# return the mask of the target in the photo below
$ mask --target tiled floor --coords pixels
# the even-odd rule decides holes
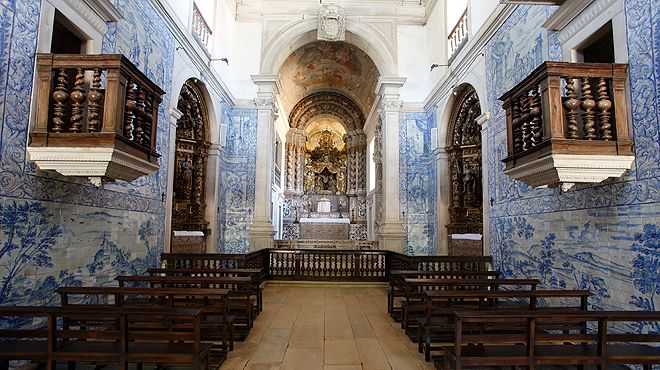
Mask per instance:
[[[423,356],[417,352],[417,346],[408,339],[397,324],[387,314],[385,286],[355,287],[337,285],[313,286],[292,286],[271,284],[264,289],[264,310],[257,319],[249,336],[244,342],[238,342],[235,349],[220,369],[224,370],[245,369],[355,370],[362,369],[384,369],[405,370],[435,369],[432,365],[423,361]]]

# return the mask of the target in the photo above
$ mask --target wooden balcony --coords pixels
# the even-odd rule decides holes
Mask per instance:
[[[158,170],[156,143],[158,111],[164,92],[122,55],[69,55],[37,54],[36,112],[28,151],[30,159],[42,170],[52,170],[66,176],[80,176],[87,177],[98,185],[102,179],[130,181]]]
[[[505,165],[505,174],[533,186],[561,186],[566,190],[576,183],[597,183],[611,177],[619,177],[631,168],[634,158],[629,137],[628,110],[624,89],[627,72],[627,64],[545,62],[520,83],[500,98],[507,115],[507,157],[503,161]]]

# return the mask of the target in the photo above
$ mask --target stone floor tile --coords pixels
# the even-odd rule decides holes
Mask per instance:
[[[249,363],[270,363],[281,362],[284,356],[292,330],[291,328],[269,328],[264,335],[262,339],[257,346],[251,358]]]
[[[360,338],[355,340],[357,346],[360,359],[364,368],[373,369],[390,369],[390,367],[386,356],[382,349],[380,344],[376,338]]]
[[[336,339],[332,340],[325,340],[324,355],[324,365],[357,365],[361,364],[355,340],[351,339]]]
[[[295,348],[289,347],[286,352],[281,369],[284,370],[321,370],[323,367],[323,348]]]
[[[314,347],[323,348],[324,334],[324,326],[301,326],[295,325],[289,341],[289,347],[300,348],[310,347]]]

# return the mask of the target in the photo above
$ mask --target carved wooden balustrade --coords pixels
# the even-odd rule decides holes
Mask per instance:
[[[500,98],[507,115],[507,141],[508,157],[504,159],[506,174],[534,186],[553,185],[581,182],[599,182],[609,177],[620,177],[632,164],[632,146],[628,132],[628,110],[624,90],[627,68],[625,64],[545,62],[529,76]]]
[[[338,281],[388,281],[392,270],[447,271],[459,270],[478,271],[492,271],[492,257],[488,256],[473,257],[469,256],[409,256],[385,250],[327,250],[305,249],[266,249],[245,254],[177,254],[165,253],[160,257],[168,268],[190,269],[195,268],[221,269],[226,268],[261,268],[264,278],[274,280],[315,280]]]
[[[158,169],[156,142],[158,111],[164,92],[122,55],[71,55],[37,54],[37,92],[36,117],[29,147],[30,156],[43,170],[53,169],[65,175],[76,176],[103,177],[114,179],[131,180]]]

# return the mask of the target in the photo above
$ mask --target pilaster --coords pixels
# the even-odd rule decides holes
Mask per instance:
[[[488,142],[488,132],[490,121],[490,112],[486,112],[477,117],[476,120],[477,124],[481,126],[481,134],[482,172],[482,206],[483,210],[482,229],[482,237],[483,255],[490,255],[489,238],[489,222],[490,198],[494,196],[494,194],[489,194],[489,176],[488,155],[489,151]]]
[[[399,91],[407,79],[396,77],[381,77],[377,84],[376,91],[380,98],[379,107],[382,123],[382,145],[383,171],[382,216],[381,224],[378,233],[380,244],[379,248],[403,253],[405,232],[400,218],[399,173],[399,149],[400,145],[399,138],[400,113],[402,102],[399,98]]]
[[[182,112],[175,107],[171,107],[168,109],[169,117],[169,142],[168,146],[170,149],[168,155],[168,166],[167,171],[168,177],[167,188],[165,194],[165,225],[164,246],[164,252],[169,253],[171,248],[172,226],[173,189],[174,185],[174,172],[176,148],[176,137],[177,123],[183,114]]]
[[[279,92],[279,83],[277,75],[252,75],[252,80],[257,86],[257,96],[254,101],[257,108],[257,137],[256,160],[255,197],[254,212],[252,222],[248,229],[248,233],[250,240],[249,250],[253,251],[272,247],[275,232],[272,221],[271,200],[272,174],[273,162],[274,122],[278,113],[276,102],[276,96]]]
[[[446,226],[449,222],[450,218],[449,210],[450,204],[450,183],[449,179],[450,173],[449,156],[445,148],[437,148],[433,150],[436,157],[436,169],[438,176],[437,186],[438,202],[437,200],[438,234],[438,255],[449,255],[448,242],[448,231]]]

